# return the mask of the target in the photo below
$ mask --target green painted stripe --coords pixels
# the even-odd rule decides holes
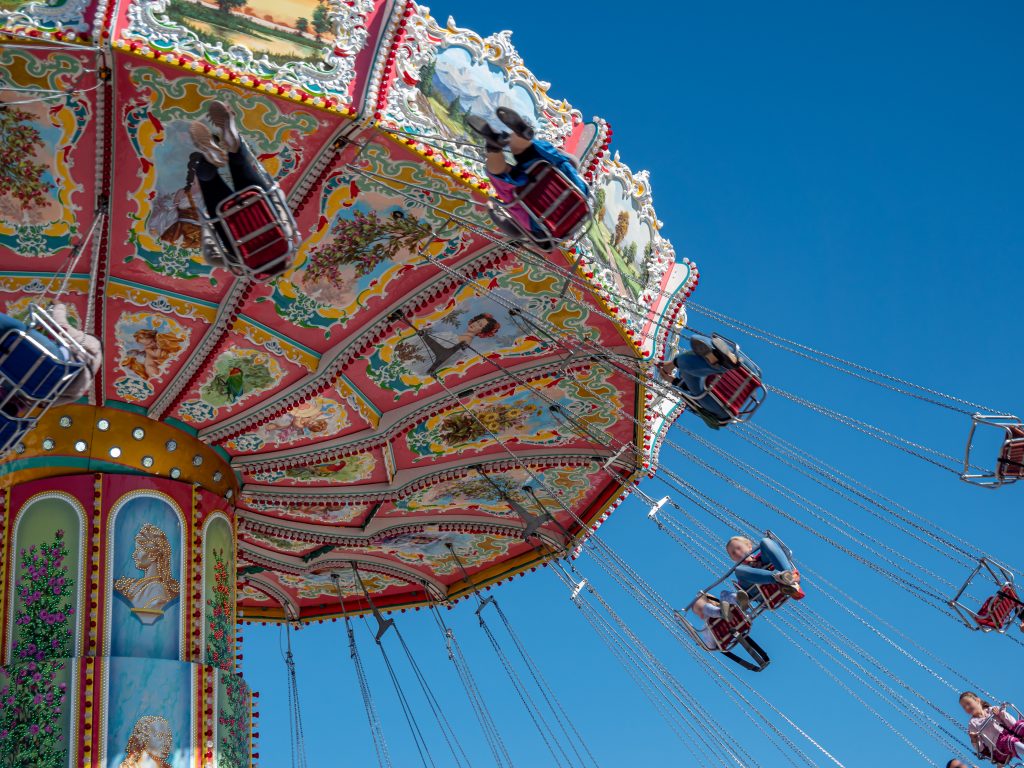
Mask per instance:
[[[163,423],[173,426],[182,431],[192,436],[196,436],[198,433],[198,429],[174,417],[168,417],[163,420]]]
[[[684,291],[687,284],[692,273],[692,266],[683,264],[682,262],[676,262],[674,263],[687,267],[687,275],[672,292],[669,296],[666,302],[665,309],[667,310],[680,292]],[[663,325],[666,321],[666,313],[662,312],[658,317],[653,329],[653,333],[655,340],[660,335]],[[652,361],[654,353],[653,345],[651,355],[643,359]]]
[[[57,455],[55,456],[40,456],[22,459],[18,459],[8,462],[1,477],[16,472],[44,466],[77,469],[86,472],[100,471],[112,474],[125,474],[151,476],[150,474],[139,469],[104,460],[92,459],[88,457],[78,457]]]
[[[130,403],[113,400],[105,400],[103,406],[137,414],[145,416],[147,414],[147,410],[145,407]]]
[[[382,417],[382,412],[376,408],[370,399],[346,376],[343,373],[339,378],[347,384],[352,390],[379,418]]]

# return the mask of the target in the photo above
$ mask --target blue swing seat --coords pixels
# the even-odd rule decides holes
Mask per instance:
[[[32,305],[29,320],[24,329],[11,328],[0,336],[0,456],[9,451],[38,420],[62,395],[71,383],[85,368],[86,352],[45,311]]]

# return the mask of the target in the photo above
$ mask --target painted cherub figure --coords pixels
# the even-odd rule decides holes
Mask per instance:
[[[160,376],[167,361],[182,350],[186,338],[171,333],[158,331],[150,328],[143,328],[134,332],[133,339],[140,348],[128,350],[121,363],[122,367],[135,373],[143,379],[148,381]]]

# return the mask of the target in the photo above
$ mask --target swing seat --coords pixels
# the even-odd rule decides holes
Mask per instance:
[[[731,660],[750,671],[761,672],[771,663],[767,654],[750,636],[752,621],[742,610],[734,606],[729,619],[715,618],[707,620],[707,625],[711,632],[717,646],[717,650]],[[749,658],[743,658],[734,652],[737,647],[742,648]]]
[[[709,385],[709,390],[713,397],[738,421],[745,412],[745,407],[757,390],[762,389],[761,381],[756,375],[744,366],[740,365],[715,377],[713,382]]]
[[[55,400],[81,367],[67,352],[67,360],[50,350],[29,331],[9,330],[0,339],[0,374],[3,380],[2,386],[6,393],[28,400]]]
[[[1005,768],[1018,768],[1024,766],[1024,762],[1013,753],[1012,740],[1006,744],[1000,745],[1000,741],[1004,735],[1012,736],[1015,729],[1008,729],[1000,722],[995,722],[997,736],[993,735],[991,726],[997,715],[990,714],[979,727],[981,734],[974,753],[979,759],[989,761],[996,765]],[[1019,722],[1024,714],[1014,705],[1004,701],[1000,706]]]
[[[1015,616],[1024,610],[1024,603],[1016,589],[1012,572],[998,563],[988,558],[981,558],[978,564],[969,575],[955,596],[947,602],[956,612],[961,620],[969,629],[982,631],[1004,633],[1011,625]],[[993,582],[996,591],[975,611],[961,600],[976,578],[983,573]]]
[[[1016,482],[1024,477],[1024,424],[1014,415],[996,415],[974,414],[966,446],[963,471],[960,476],[962,480],[985,488],[996,488]],[[979,425],[988,425],[1003,430],[1004,436],[996,462],[994,470],[979,470],[971,464],[971,458],[975,432]]]
[[[1022,607],[1017,592],[1012,584],[1004,584],[996,594],[986,599],[977,613],[975,620],[980,628],[1001,632],[1005,631],[1018,611]]]
[[[1024,426],[1015,425],[1008,428],[1007,433],[998,461],[997,476],[1005,482],[1012,482],[1024,477]]]
[[[780,585],[776,583],[756,585],[755,584],[753,598],[758,601],[762,609],[775,610],[790,600],[790,597],[783,592]],[[756,557],[752,564],[755,567],[771,571],[775,570],[773,566],[769,564],[763,563],[760,557]]]
[[[733,606],[728,620],[721,618],[713,618],[705,620],[711,632],[719,651],[727,651],[733,648],[741,639],[749,634],[752,628],[752,623],[749,617],[737,606]]]
[[[736,343],[716,333],[710,338],[722,341],[738,358],[740,364],[721,373],[707,376],[704,382],[704,392],[695,395],[680,387],[676,388],[682,398],[712,427],[720,427],[748,421],[764,401],[768,389],[763,385],[761,372],[758,366],[741,354]],[[719,408],[710,411],[705,404],[712,400]],[[718,411],[725,412],[724,418]]]
[[[529,182],[517,189],[512,201],[496,201],[512,224],[524,235],[541,247],[550,248],[553,243],[571,239],[592,215],[592,208],[588,197],[568,176],[546,161],[538,161],[529,167]],[[517,211],[534,226],[526,227],[512,214]]]
[[[214,257],[222,261],[235,274],[257,282],[265,282],[284,272],[290,265],[299,245],[297,226],[281,190],[276,185],[267,190],[253,185],[234,193],[219,203],[216,210],[217,216],[212,218],[204,216],[204,229],[208,230],[207,243],[214,253]]]
[[[44,310],[32,305],[25,329],[11,328],[0,337],[0,456],[11,449],[20,439],[59,398],[85,367],[86,352]]]

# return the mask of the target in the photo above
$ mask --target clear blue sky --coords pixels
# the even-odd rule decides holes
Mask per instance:
[[[657,211],[678,253],[699,263],[702,277],[696,301],[837,354],[982,402],[1024,412],[1019,382],[1024,372],[1016,336],[1024,244],[1021,6],[1016,3],[694,3],[524,2],[509,4],[449,0],[430,5],[433,13],[485,34],[508,27],[528,66],[587,116],[601,114],[615,129],[614,147],[633,169],[651,169]],[[687,765],[690,758],[575,611],[553,575],[542,570],[496,593],[604,766]],[[758,421],[1016,565],[1024,565],[1018,529],[1024,487],[986,492],[775,398],[766,403]],[[992,691],[1024,705],[1019,648],[1004,638],[969,632],[665,450],[665,464],[793,543],[798,556]],[[927,764],[775,631],[767,625],[756,632],[775,660],[756,680],[761,690],[848,766]],[[373,766],[375,762],[341,624],[305,628],[295,638],[310,765]],[[748,342],[769,380],[953,454],[961,451],[966,425],[958,416],[922,406]],[[672,601],[683,605],[710,578],[646,521],[639,503],[628,503],[600,532]],[[449,614],[518,766],[547,766],[550,762],[464,602]],[[656,627],[613,584],[597,584],[658,654],[767,767],[786,765],[665,632]],[[273,767],[289,765],[284,671],[276,628],[246,628],[245,674],[262,695],[260,764]],[[477,765],[492,764],[429,615],[404,613],[398,620]],[[419,765],[377,650],[361,625],[362,648],[396,767]],[[812,591],[807,600],[945,710],[956,712],[956,694],[909,665]],[[779,475],[857,525],[920,557],[921,566],[950,581],[962,580],[964,570],[809,485]],[[944,766],[951,755],[895,719],[931,759]],[[412,678],[395,655],[424,727],[431,723]],[[716,435],[719,445],[750,456],[734,435]],[[438,765],[448,765],[440,738],[431,739]],[[864,696],[883,715],[895,717],[886,702]],[[579,568],[596,577],[598,569],[583,557]],[[664,486],[649,481],[649,493],[661,496]]]

